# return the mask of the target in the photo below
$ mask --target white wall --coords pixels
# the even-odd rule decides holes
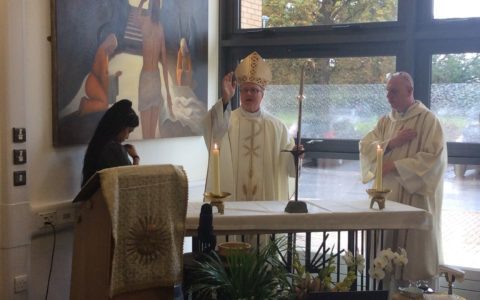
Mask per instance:
[[[10,43],[8,47],[0,49],[0,103],[4,111],[0,113],[1,150],[0,171],[2,186],[0,194],[0,243],[0,299],[40,299],[44,298],[52,245],[52,235],[35,236],[30,240],[31,232],[36,230],[34,217],[31,226],[28,219],[33,215],[30,208],[36,211],[45,207],[67,205],[79,190],[82,163],[85,146],[54,148],[52,142],[52,98],[51,65],[51,44],[46,40],[50,33],[50,1],[26,0],[0,0],[0,37],[3,43]],[[155,164],[170,163],[183,165],[191,181],[202,182],[206,173],[207,152],[202,137],[190,137],[186,138],[162,139],[144,141],[132,141],[141,155],[143,164]],[[71,228],[67,228],[58,235],[49,299],[68,299],[69,288],[71,255],[73,237]],[[27,175],[27,186],[13,188],[11,184],[11,173],[16,167],[11,166],[11,149],[17,145],[11,145],[11,130],[13,126],[27,127],[27,143],[23,145],[28,151]],[[209,103],[213,103],[217,98],[218,82],[218,1],[209,0]],[[13,294],[13,276],[27,272],[29,276],[29,288],[27,293]],[[10,237],[14,231],[20,238],[13,241]],[[201,195],[191,195],[191,198],[201,198]],[[22,235],[28,237],[28,241],[22,241]],[[20,224],[16,228],[13,224]],[[16,213],[10,210],[21,211]]]
[[[28,164],[13,166],[12,149],[25,149],[26,143],[13,145],[12,140],[12,127],[25,127],[26,119],[25,107],[26,107],[24,88],[25,83],[24,74],[25,67],[24,56],[24,46],[25,38],[23,26],[25,3],[22,1],[0,0],[0,39],[1,43],[0,50],[0,104],[0,151],[2,163],[0,171],[2,180],[0,204],[0,299],[24,299],[24,295],[13,295],[13,280],[16,275],[28,273],[30,263],[29,257],[30,249],[30,208],[28,198],[28,186],[13,187],[13,171],[28,170]]]

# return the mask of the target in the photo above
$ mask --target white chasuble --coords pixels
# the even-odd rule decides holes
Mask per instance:
[[[253,200],[260,200],[264,198],[262,179],[263,177],[264,146],[265,130],[263,119],[256,117],[247,117],[239,119],[239,129],[238,138],[239,142],[237,145],[238,149],[232,149],[234,153],[234,161],[237,164],[236,168],[238,174],[246,174],[246,176],[237,176],[237,180],[236,185],[238,188],[236,201]],[[244,115],[249,114],[243,111],[241,111]]]
[[[228,192],[232,194],[232,200],[288,200],[288,177],[295,177],[295,169],[293,157],[290,152],[282,152],[282,150],[291,150],[294,145],[293,138],[289,137],[287,129],[281,121],[261,110],[255,113],[250,113],[240,108],[230,112],[230,103],[224,111],[221,99],[209,111],[205,119],[205,131],[204,136],[207,147],[211,150],[216,142],[220,147],[220,179],[222,192]],[[206,191],[212,191],[213,179],[212,161],[210,158],[206,186]]]
[[[391,139],[403,128],[410,128],[416,131],[417,137],[402,146],[394,148],[384,154],[384,161],[393,160],[397,171],[389,173],[383,177],[383,187],[392,190],[387,199],[424,209],[432,214],[433,220],[433,230],[398,230],[391,232],[386,232],[386,244],[384,248],[390,247],[396,252],[399,246],[406,249],[409,261],[403,272],[403,280],[414,280],[429,279],[438,274],[438,264],[442,258],[441,251],[441,242],[440,221],[443,192],[443,178],[447,163],[447,152],[442,128],[437,117],[420,102],[416,101],[404,114],[393,111],[379,120],[375,129],[368,133],[360,142],[360,158],[362,177],[364,183],[371,181],[374,177],[376,165],[376,148],[379,144],[384,150]]]

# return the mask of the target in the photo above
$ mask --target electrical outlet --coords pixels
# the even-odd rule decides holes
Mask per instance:
[[[28,279],[26,274],[22,274],[24,275],[19,275],[14,277],[14,291],[15,293],[19,293],[27,290],[28,284]]]
[[[46,225],[46,223],[50,223],[54,225],[56,224],[57,220],[57,215],[56,211],[52,211],[48,212],[43,212],[39,213],[40,221],[40,227],[45,227]]]
[[[65,224],[73,224],[75,219],[75,210],[72,208],[62,208],[57,211],[57,218],[56,220],[58,225]]]

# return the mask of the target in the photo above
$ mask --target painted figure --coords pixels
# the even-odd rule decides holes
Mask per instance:
[[[155,138],[156,126],[159,120],[160,109],[164,107],[160,78],[159,61],[162,65],[162,73],[166,92],[168,109],[171,116],[173,116],[172,99],[169,86],[168,77],[168,65],[167,54],[165,44],[165,36],[163,27],[159,19],[161,4],[160,0],[151,0],[149,13],[145,15],[141,13],[146,0],[141,0],[138,7],[137,24],[141,30],[143,38],[142,41],[142,47],[143,63],[139,81],[139,101],[138,108],[140,112],[140,116],[142,128],[142,134],[144,139]]]

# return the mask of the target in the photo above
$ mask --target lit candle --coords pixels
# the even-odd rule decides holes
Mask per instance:
[[[216,195],[221,195],[220,182],[220,151],[217,144],[215,142],[212,152],[212,157],[213,177],[213,193]]]
[[[377,164],[376,171],[375,184],[374,188],[379,191],[383,190],[382,185],[382,180],[383,156],[384,152],[380,145],[377,145],[377,153],[376,151]]]

